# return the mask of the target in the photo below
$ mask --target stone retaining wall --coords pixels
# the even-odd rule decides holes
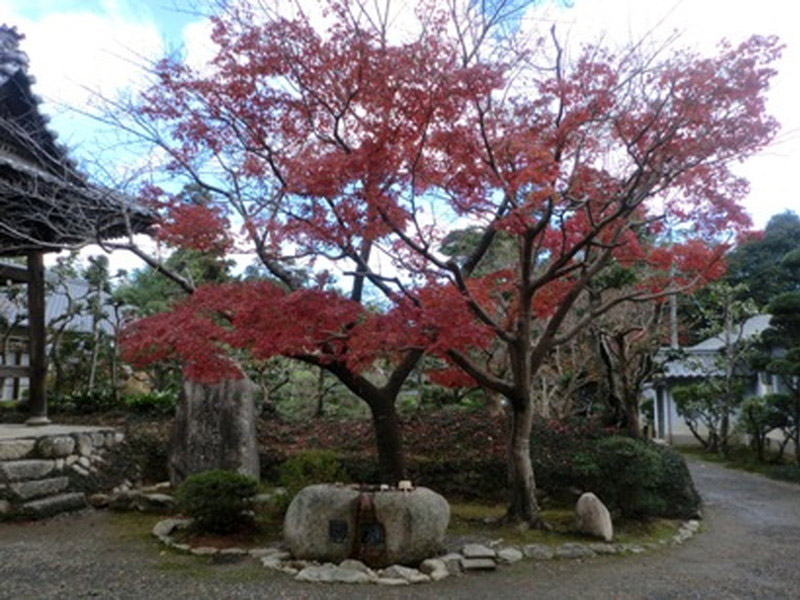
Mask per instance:
[[[0,429],[0,517],[44,518],[62,512],[87,507],[85,492],[92,489],[93,482],[108,463],[109,450],[124,439],[123,434],[111,428],[51,425],[35,428],[22,426],[2,425]]]

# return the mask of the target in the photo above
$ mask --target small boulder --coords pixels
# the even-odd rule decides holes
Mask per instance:
[[[609,511],[603,503],[591,492],[582,494],[576,505],[576,526],[579,532],[598,537],[607,542],[613,541],[613,526]]]
[[[175,511],[175,501],[173,497],[166,494],[154,493],[140,494],[135,494],[134,505],[140,512],[165,513],[169,513]]]
[[[374,576],[374,572],[366,565],[362,562],[358,560],[354,559],[346,559],[339,564],[340,568],[360,571],[369,575]]]
[[[69,436],[55,436],[51,437],[45,437],[39,440],[37,447],[39,454],[45,458],[56,458],[65,457],[71,454],[75,448],[75,440]]]
[[[101,493],[95,493],[87,496],[87,500],[92,507],[99,509],[108,507],[110,502],[111,497],[107,494]]]
[[[461,554],[466,558],[473,559],[471,558],[492,559],[496,558],[496,551],[484,545],[475,543],[471,543],[465,545],[462,549]]]
[[[445,566],[450,575],[457,575],[461,574],[463,570],[462,565],[463,556],[457,552],[452,552],[439,557],[434,560],[439,560],[444,563]]]
[[[403,579],[412,584],[428,582],[432,579],[430,576],[422,573],[416,569],[411,568],[400,565],[391,565],[391,566],[383,570],[379,573],[380,578],[387,579]]]
[[[422,562],[419,567],[420,572],[429,576],[434,581],[438,581],[446,578],[451,574],[447,566],[443,560],[436,558],[431,559],[427,559]]]
[[[592,543],[587,546],[597,554],[618,554],[620,551],[619,547],[615,544],[607,543]]]
[[[538,560],[551,560],[554,556],[554,552],[553,548],[545,544],[529,544],[523,547],[523,552],[524,556]]]
[[[163,519],[155,524],[152,530],[152,534],[159,539],[164,539],[169,537],[177,530],[187,528],[193,522],[192,519],[187,519],[171,518],[169,519]]]
[[[523,553],[516,548],[510,547],[505,547],[497,551],[497,559],[499,563],[506,564],[512,564],[520,561],[523,557]]]
[[[558,546],[555,551],[555,557],[560,558],[572,559],[589,557],[595,555],[594,551],[584,544],[576,543],[565,543]]]

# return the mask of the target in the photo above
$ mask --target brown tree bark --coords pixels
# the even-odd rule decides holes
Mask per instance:
[[[394,485],[399,481],[407,478],[406,462],[403,447],[401,425],[395,407],[395,398],[380,397],[370,403],[376,444],[381,482]]]
[[[508,456],[508,479],[509,505],[507,518],[512,521],[526,522],[533,525],[539,523],[539,508],[535,497],[536,487],[530,449],[533,409],[532,403],[528,403],[524,406],[516,406],[510,411],[511,427]]]

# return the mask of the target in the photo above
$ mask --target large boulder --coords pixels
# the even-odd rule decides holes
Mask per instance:
[[[416,565],[441,551],[450,515],[449,505],[442,496],[426,488],[417,488],[410,491],[387,490],[362,492],[355,486],[323,484],[306,487],[300,491],[291,502],[284,519],[284,538],[292,554],[296,559],[337,562],[349,557],[359,559],[376,568],[396,564]]]
[[[353,533],[356,527],[355,520],[356,514],[355,507],[359,492],[349,487],[323,484],[304,487],[292,500],[285,515],[283,533],[286,544],[295,559],[338,563],[350,556],[353,544]]]
[[[417,565],[424,559],[437,555],[443,548],[445,536],[450,517],[450,508],[448,502],[439,494],[423,487],[418,487],[410,491],[384,491],[375,493],[374,502],[376,520],[384,526],[386,543],[386,559],[389,564],[400,564]]]
[[[609,511],[606,507],[595,494],[589,492],[581,495],[576,505],[576,526],[578,530],[583,533],[601,538],[609,543],[613,538],[613,526]]]
[[[206,384],[185,380],[176,412],[170,443],[169,472],[171,485],[177,486],[189,475],[209,470],[220,469],[241,473],[258,479],[260,470],[257,444],[255,403],[257,388],[248,378],[225,380],[215,384]]]

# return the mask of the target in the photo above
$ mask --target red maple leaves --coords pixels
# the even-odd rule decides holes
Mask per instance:
[[[189,172],[195,183],[209,163],[219,166],[206,188],[225,190],[226,211],[210,203],[167,203],[158,234],[166,243],[217,252],[230,248],[229,221],[241,224],[263,259],[323,257],[382,294],[380,309],[373,310],[339,292],[298,288],[288,291],[266,282],[202,289],[168,314],[136,324],[128,335],[129,357],[180,358],[197,377],[211,377],[211,363],[244,352],[254,358],[313,355],[319,363],[336,362],[362,372],[378,358],[394,360],[413,348],[444,357],[504,343],[542,359],[560,326],[589,283],[611,264],[638,271],[631,296],[692,288],[722,273],[720,234],[744,229],[749,221],[739,203],[748,187],[728,171],[728,164],[763,148],[778,126],[764,111],[764,96],[780,47],[773,38],[755,37],[710,59],[679,51],[663,56],[643,56],[633,48],[617,53],[589,46],[569,65],[560,59],[549,69],[531,69],[511,82],[511,64],[535,64],[499,51],[469,53],[451,26],[449,6],[433,1],[426,8],[426,28],[413,39],[389,44],[384,31],[356,21],[349,2],[328,3],[330,29],[320,33],[305,16],[267,18],[245,2],[215,17],[213,40],[219,49],[207,71],[195,71],[178,61],[165,59],[156,68],[159,83],[144,96],[140,114],[171,133],[174,173]],[[505,266],[481,274],[442,258],[437,249],[457,218],[513,239]],[[678,221],[689,234],[667,246],[659,228]],[[378,250],[393,272],[382,273],[373,259]],[[439,220],[420,211],[425,202],[435,207]],[[536,329],[519,325],[527,320],[541,321]]]

